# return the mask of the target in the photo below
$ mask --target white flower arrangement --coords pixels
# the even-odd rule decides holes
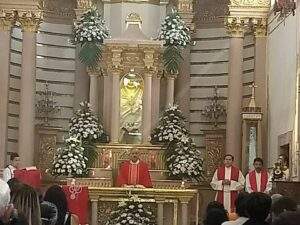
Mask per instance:
[[[89,103],[85,101],[80,103],[80,109],[76,112],[75,116],[70,119],[69,134],[71,136],[76,136],[84,140],[88,140],[93,141],[99,139],[104,132],[102,125],[99,122],[98,118],[94,115],[93,114],[90,108],[90,104]]]
[[[122,225],[122,224],[126,225],[130,224],[135,225],[155,225],[155,218],[152,212],[147,209],[138,199],[132,197],[127,201],[120,201],[117,207],[114,211],[112,211],[109,219],[106,224],[107,225]]]
[[[170,142],[179,140],[188,133],[184,125],[184,117],[182,113],[178,107],[178,105],[171,105],[162,113],[164,114],[160,117],[159,124],[153,131],[151,136],[152,142],[168,143]]]
[[[167,15],[165,19],[161,25],[161,31],[159,35],[159,39],[165,41],[164,45],[167,46],[171,46],[169,45],[180,47],[185,47],[189,44],[191,43],[191,38],[189,29],[183,20],[175,9],[172,9],[172,12],[168,15]]]
[[[81,140],[76,137],[73,136],[66,139],[65,140],[65,146],[61,148],[58,148],[56,153],[54,157],[54,161],[52,165],[52,167],[51,174],[55,176],[64,175],[71,176],[69,175],[76,176],[74,177],[83,175],[86,169],[86,163],[87,159],[84,155],[84,149],[81,145]]]
[[[81,44],[81,45],[87,42],[91,42],[101,44],[103,43],[104,39],[109,38],[109,31],[105,24],[105,22],[98,10],[95,8],[91,8],[85,12],[79,20],[75,20],[74,25],[74,40],[75,44]]]
[[[201,158],[201,152],[197,149],[195,144],[192,139],[187,137],[188,136],[183,136],[179,141],[169,145],[167,152],[167,158],[166,163],[171,176],[180,179],[184,179],[200,181],[203,176],[203,158]]]

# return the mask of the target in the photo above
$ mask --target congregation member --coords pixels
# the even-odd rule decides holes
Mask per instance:
[[[253,192],[251,193],[250,193],[246,204],[246,208],[247,214],[249,218],[243,225],[271,225],[265,221],[269,214],[271,206],[271,199],[267,194],[260,192]]]
[[[229,154],[227,154],[224,158],[224,165],[220,166],[215,172],[211,182],[210,184],[212,188],[216,191],[217,191],[216,195],[215,200],[223,204],[226,210],[230,213],[235,211],[235,202],[237,198],[239,191],[241,191],[244,187],[245,179],[243,175],[239,169],[233,165],[234,160],[234,156]]]
[[[63,190],[60,186],[56,185],[52,185],[54,186],[49,187],[46,192],[44,196],[44,201],[50,202],[56,206],[58,214],[57,217],[55,225],[77,225],[79,224],[78,220],[79,221],[77,216],[70,213],[68,208],[68,204],[66,196]]]
[[[253,163],[254,169],[255,170],[250,171],[246,176],[246,183],[245,188],[248,193],[257,192],[262,192],[268,194],[269,194],[272,188],[272,185],[269,173],[268,172],[264,167],[263,169],[263,160],[260,158],[255,158]]]
[[[236,213],[238,217],[238,218],[232,221],[228,221],[221,224],[223,225],[241,225],[245,223],[248,219],[248,217],[246,208],[249,195],[250,194],[246,192],[242,192],[240,193],[239,193],[238,197],[237,197],[235,205],[236,205]]]
[[[228,218],[226,210],[218,208],[213,208],[208,211],[205,219],[203,223],[205,224],[203,225],[220,225],[224,222],[228,220]]]
[[[10,163],[3,171],[3,180],[6,182],[10,180],[10,179],[14,177],[14,172],[16,169],[20,169],[20,158],[18,154],[16,153],[11,153],[10,158]]]
[[[299,225],[300,223],[300,211],[284,211],[286,212],[282,212],[275,220],[272,224],[273,225]]]
[[[282,196],[277,199],[277,200],[272,203],[270,215],[271,217],[271,222],[275,221],[280,214],[286,211],[296,211],[297,209],[297,204],[295,201],[290,198],[285,196]]]
[[[116,183],[117,188],[118,187],[127,187],[146,188],[151,188],[152,184],[148,167],[146,163],[139,159],[139,154],[137,150],[133,150],[131,153],[131,159],[126,161],[121,164],[118,175]]]

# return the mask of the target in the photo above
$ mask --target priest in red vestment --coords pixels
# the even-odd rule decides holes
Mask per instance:
[[[267,170],[263,168],[263,160],[260,158],[255,158],[254,161],[253,165],[255,169],[249,172],[246,176],[246,190],[248,193],[257,192],[262,192],[268,194],[269,194],[272,188],[272,184],[270,181],[270,176],[267,171]]]
[[[139,155],[137,151],[133,151],[132,153],[131,151],[131,160],[126,161],[122,163],[119,169],[118,178],[117,176],[116,186],[121,187],[128,187],[147,188],[151,188],[152,184],[148,167],[146,163],[139,159]]]
[[[233,166],[234,156],[227,154],[224,159],[224,165],[220,166],[215,172],[211,182],[210,184],[213,189],[217,191],[215,200],[223,204],[225,208],[229,213],[234,212],[235,212],[235,201],[237,197],[239,191],[241,191],[244,187],[245,179],[243,175],[239,169],[237,167]]]

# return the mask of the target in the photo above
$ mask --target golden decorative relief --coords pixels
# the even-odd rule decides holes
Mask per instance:
[[[255,18],[251,20],[253,26],[254,36],[257,37],[265,37],[267,34],[267,18],[263,18],[257,19]]]
[[[142,20],[139,14],[135,13],[130,13],[126,18],[125,22],[128,23],[142,23]]]
[[[227,29],[227,33],[232,37],[239,37],[243,38],[245,33],[248,28],[249,18],[230,17],[229,18],[228,16],[225,20],[225,28]]]
[[[18,21],[20,22],[22,29],[22,31],[35,32],[37,32],[40,24],[42,23],[43,18],[42,11],[18,11]]]
[[[90,0],[77,0],[77,9],[88,9],[92,7],[92,1]]]
[[[16,12],[12,10],[2,10],[4,9],[0,10],[0,30],[6,31],[10,31],[12,26],[14,25],[16,18]]]
[[[38,152],[37,155],[37,166],[43,171],[47,171],[45,170],[51,168],[52,162],[52,160],[54,157],[56,146],[56,135],[46,134],[42,134],[44,135],[40,135],[39,146]]]
[[[270,0],[231,0],[230,3],[231,6],[248,7],[246,6],[262,7],[270,7]]]

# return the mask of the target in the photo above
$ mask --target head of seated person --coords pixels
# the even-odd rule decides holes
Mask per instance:
[[[299,225],[300,221],[300,211],[286,211],[284,212],[283,212],[279,215],[278,216],[272,223],[272,225]]]
[[[271,209],[271,214],[272,220],[276,219],[282,212],[287,211],[296,211],[297,209],[297,203],[293,200],[291,198],[284,196],[282,196],[279,198],[272,204]]]
[[[248,216],[251,219],[244,224],[251,224],[251,221],[264,222],[268,216],[270,211],[271,205],[271,199],[267,194],[258,192],[254,192],[250,194],[249,195],[246,205],[247,204],[246,208]]]
[[[41,225],[41,219],[39,199],[38,193],[35,190],[35,189],[28,185],[24,184],[23,187],[13,194],[11,198],[11,201],[17,211],[17,213],[24,216],[30,225]]]
[[[229,220],[228,219],[227,213],[224,209],[216,208],[211,208],[207,213],[206,217],[203,223],[205,224],[203,225],[220,225],[224,222]]]

